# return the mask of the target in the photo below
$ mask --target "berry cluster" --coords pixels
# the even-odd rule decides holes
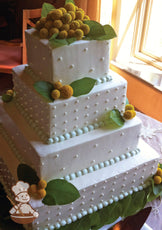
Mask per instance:
[[[161,184],[162,182],[162,169],[158,166],[157,172],[156,173],[153,178],[154,178],[154,183],[157,184]]]
[[[31,196],[36,199],[43,199],[46,195],[46,191],[45,189],[47,185],[47,182],[45,180],[41,179],[38,183],[39,184],[34,184],[30,185],[29,189],[28,191]]]
[[[51,96],[54,100],[60,98],[60,97],[66,99],[70,98],[73,94],[73,89],[70,85],[66,85],[62,86],[62,83],[59,81],[54,83],[54,88],[51,93]]]
[[[89,20],[89,18],[85,13],[83,9],[79,8],[72,3],[67,3],[65,6],[58,9],[54,9],[50,11],[47,15],[47,17],[42,17],[36,24],[36,28],[39,32],[40,38],[44,39],[48,39],[49,38],[54,34],[58,34],[57,38],[62,39],[74,37],[78,40],[81,40],[84,36],[88,34],[90,30],[89,26],[83,23],[84,20]]]
[[[134,106],[130,104],[127,104],[125,107],[125,111],[123,115],[123,118],[127,120],[129,120],[135,117],[136,115],[136,113],[134,109]]]

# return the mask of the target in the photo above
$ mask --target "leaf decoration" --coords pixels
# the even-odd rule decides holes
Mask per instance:
[[[8,94],[3,94],[2,97],[2,101],[8,103],[8,102],[12,101],[13,98],[14,97]]]
[[[75,6],[75,4],[74,0],[66,0],[65,2],[65,6],[67,3],[73,3]]]
[[[42,17],[46,17],[49,12],[54,9],[56,8],[51,4],[49,3],[43,3],[42,7],[41,16]]]
[[[155,184],[153,179],[151,180],[152,182],[153,194],[158,197],[158,196],[162,196],[162,183],[157,185],[158,184]]]
[[[115,109],[114,109],[110,111],[104,116],[104,123],[106,127],[106,128],[113,129],[119,128],[123,126],[125,122],[121,115],[119,111]]]
[[[73,96],[76,97],[87,94],[91,91],[94,86],[96,82],[96,80],[92,78],[85,77],[85,78],[80,79],[75,81],[70,84],[70,85],[73,89]]]
[[[49,82],[43,81],[37,81],[39,82],[35,82],[34,85],[35,90],[41,95],[49,102],[53,102],[53,99],[51,97],[51,92],[54,88],[53,84]]]
[[[85,19],[84,24],[87,24],[90,28],[90,32],[86,35],[84,39],[87,40],[109,40],[117,36],[116,35],[116,34],[113,28],[111,27],[113,26],[108,25],[104,25],[104,26],[99,23],[95,21],[90,20],[86,20]]]
[[[19,164],[17,170],[17,174],[18,180],[21,180],[30,184],[30,185],[33,184],[38,184],[39,180],[40,180],[35,170],[29,166],[25,164]]]
[[[69,45],[77,40],[75,39],[77,38],[72,38],[62,39],[58,39],[56,38],[58,34],[56,34],[52,35],[52,36],[49,40],[50,44],[52,48],[57,48],[62,46]]]
[[[55,179],[50,181],[47,183],[46,191],[47,195],[45,197],[42,202],[47,205],[61,205],[68,204],[74,201],[80,197],[80,195],[78,191],[75,187],[75,186],[65,180],[59,179]]]

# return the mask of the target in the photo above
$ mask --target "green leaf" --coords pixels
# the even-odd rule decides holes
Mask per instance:
[[[53,39],[50,38],[50,44],[52,48],[57,48],[63,46],[68,45],[68,43],[66,39],[55,39],[57,38]]]
[[[3,102],[9,103],[8,102],[12,101],[13,97],[13,96],[7,94],[3,94],[2,97]]]
[[[51,97],[51,92],[54,88],[53,84],[49,82],[43,81],[37,81],[39,82],[35,82],[34,85],[35,90],[47,100],[47,101],[52,102],[53,102],[53,99]]]
[[[162,183],[157,185],[155,183],[154,185],[154,180],[153,179],[151,180],[152,182],[153,194],[157,197],[162,195]]]
[[[30,184],[30,185],[33,184],[38,184],[39,180],[40,180],[35,170],[29,166],[25,164],[19,164],[17,170],[17,174],[18,180],[21,180]]]
[[[86,38],[90,38],[92,40],[96,40],[96,38],[101,36],[105,35],[105,31],[103,26],[99,23],[95,21],[91,20],[86,20],[85,19],[84,24],[86,24],[90,27],[90,31],[86,37]]]
[[[45,197],[42,202],[47,205],[59,205],[68,204],[74,201],[80,197],[80,195],[78,191],[75,187],[75,186],[65,180],[59,179],[55,179],[50,181],[47,183],[46,191],[47,195]]]
[[[128,210],[127,208],[127,213],[126,211],[125,216],[129,216],[133,215],[142,209],[143,209],[147,201],[147,195],[145,191],[144,190],[142,191],[136,192],[132,194],[131,199],[132,197]]]
[[[76,97],[87,94],[91,91],[94,86],[96,82],[96,80],[91,78],[86,77],[75,81],[70,84],[70,85],[73,89],[73,96]]]
[[[92,230],[95,226],[96,227],[99,226],[101,219],[100,221],[100,217],[99,212],[95,212],[93,213],[89,216],[90,220],[90,225]]]
[[[65,2],[65,6],[67,3],[73,3],[75,6],[75,4],[74,0],[66,0]]]
[[[162,164],[159,163],[159,168],[161,168],[162,170]]]
[[[51,4],[49,3],[43,3],[42,7],[41,16],[42,17],[46,17],[49,12],[54,9],[56,8]]]
[[[119,111],[115,109],[114,109],[110,111],[104,115],[104,123],[106,127],[106,128],[113,129],[119,128],[123,126],[125,121],[124,120],[121,115]]]
[[[128,194],[128,196],[124,198],[124,199],[119,201],[121,204],[123,208],[123,213],[122,211],[121,217],[127,217],[128,216],[128,212],[130,211],[128,211],[130,207],[132,199],[130,194],[129,196]]]

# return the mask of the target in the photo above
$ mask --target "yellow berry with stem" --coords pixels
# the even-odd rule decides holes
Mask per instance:
[[[61,28],[63,24],[61,20],[59,19],[55,20],[53,23],[53,27],[60,29]]]
[[[63,23],[63,24],[70,23],[72,21],[72,17],[71,14],[67,13],[65,13],[61,19]]]
[[[71,29],[68,31],[68,37],[70,38],[74,37],[74,35],[75,31]]]
[[[56,28],[52,27],[49,31],[49,37],[50,37],[54,34],[58,34],[59,32],[60,31]]]
[[[70,25],[68,24],[63,24],[61,28],[60,27],[61,32],[62,30],[69,31],[70,27]]]
[[[53,86],[54,86],[54,89],[56,89],[60,90],[62,86],[62,83],[60,81],[56,81],[58,82],[55,82]]]
[[[6,94],[12,96],[13,96],[14,91],[11,89],[10,89],[6,91]]]
[[[72,3],[68,3],[63,7],[68,11],[75,11],[76,9],[75,5]]]
[[[160,176],[156,176],[155,174],[154,179],[154,183],[157,184],[161,184],[162,180],[162,178]]]
[[[38,189],[37,192],[39,198],[41,199],[45,197],[46,195],[46,191],[43,187],[42,189]]]
[[[125,109],[126,111],[129,110],[134,110],[134,106],[130,104],[126,104],[128,105],[125,105]]]
[[[50,13],[52,20],[56,20],[61,18],[63,16],[63,12],[59,9],[55,9],[50,12]]]
[[[35,184],[31,184],[33,185],[30,185],[29,189],[29,193],[32,195],[36,193],[37,193],[37,185]]]
[[[88,15],[84,15],[83,21],[84,20],[90,20],[89,16]]]
[[[40,17],[40,22],[42,27],[44,27],[45,24],[47,20],[46,17],[42,17],[41,19]]]
[[[61,10],[63,14],[67,13],[67,11],[64,7],[60,7],[59,10]]]
[[[70,29],[71,29],[75,30],[80,28],[80,24],[77,20],[73,20],[75,21],[72,21],[70,25]]]
[[[84,35],[87,35],[90,31],[90,27],[88,25],[84,24],[82,25],[81,26],[82,31],[83,29]]]
[[[61,30],[63,31],[60,31],[58,36],[59,36],[60,39],[64,39],[67,38],[68,34],[66,30]]]
[[[65,86],[61,87],[60,91],[61,93],[61,97],[66,99],[71,97],[73,94],[73,88],[69,85],[63,85]]]
[[[51,96],[54,100],[55,100],[59,98],[60,98],[60,91],[58,89],[54,89],[53,91],[52,89]]]
[[[48,30],[46,28],[42,28],[41,30],[40,28],[39,34],[41,39],[45,39],[48,38]]]
[[[156,174],[158,176],[162,177],[162,169],[160,168],[158,168]]]
[[[76,11],[76,19],[83,20],[84,16],[84,11],[79,10],[81,11]]]
[[[43,26],[39,20],[38,20],[35,25],[35,28],[38,30],[40,30]]]
[[[83,31],[80,29],[76,29],[74,35],[75,36],[77,40],[81,40],[84,35]]]
[[[38,183],[38,189],[42,189],[46,188],[47,184],[47,182],[45,180],[41,179]]]
[[[68,12],[71,16],[73,21],[74,19],[75,21],[76,15],[74,11],[73,11],[68,11]]]
[[[49,30],[53,25],[53,21],[51,20],[47,20],[44,26],[45,28]]]

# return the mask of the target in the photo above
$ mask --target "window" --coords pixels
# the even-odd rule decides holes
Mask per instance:
[[[137,11],[136,18],[136,29],[137,33],[135,33],[137,45],[136,43],[135,53],[134,53],[136,57],[162,70],[162,1],[158,0],[147,0],[143,1],[139,1],[139,7]]]
[[[113,26],[117,34],[117,38],[114,38],[111,42],[111,51],[110,55],[112,63],[125,70],[132,73],[136,76],[141,78],[157,88],[161,90],[162,86],[162,25],[162,0],[113,0],[109,1],[105,0],[101,0],[101,22],[104,24],[109,23]],[[112,12],[106,13],[108,9],[112,9]],[[111,13],[111,22],[108,18]]]

